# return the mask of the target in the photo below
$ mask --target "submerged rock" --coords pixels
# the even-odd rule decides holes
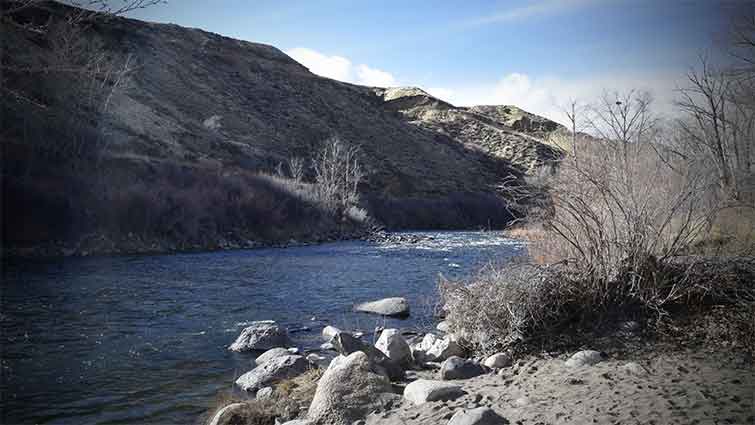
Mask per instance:
[[[309,370],[312,366],[304,357],[296,355],[285,356],[273,358],[241,376],[235,382],[242,390],[249,391],[256,391],[264,387],[283,380],[295,377]]]
[[[242,330],[241,334],[227,349],[239,352],[243,351],[262,350],[268,350],[272,348],[283,347],[293,344],[289,338],[287,330],[273,321],[255,321],[249,326]]]
[[[410,315],[410,311],[409,304],[405,298],[399,297],[395,297],[391,298],[387,298],[375,301],[359,304],[354,307],[354,311],[377,314],[385,316],[405,317]]]

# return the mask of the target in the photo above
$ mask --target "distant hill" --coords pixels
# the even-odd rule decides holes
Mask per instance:
[[[454,227],[453,223],[417,223],[421,219],[391,220],[386,211],[407,200],[407,208],[425,209],[428,205],[494,197],[505,203],[505,194],[496,189],[503,179],[517,178],[559,157],[559,151],[542,142],[542,137],[561,128],[558,124],[511,106],[456,107],[415,88],[379,88],[359,86],[317,76],[273,46],[228,38],[198,29],[119,18],[93,24],[85,36],[115,59],[129,58],[135,69],[124,89],[113,95],[104,122],[90,123],[105,135],[103,157],[114,185],[133,181],[150,182],[150,175],[159,174],[166,168],[221,173],[271,173],[290,157],[310,158],[329,137],[336,135],[349,144],[358,145],[366,176],[360,188],[367,208],[390,227]],[[48,84],[42,84],[36,75],[10,71],[4,83],[15,95],[3,103],[6,131],[2,137],[5,156],[29,159],[27,128],[34,127],[41,138],[54,139],[56,129],[49,124],[51,111],[66,109],[51,98],[62,77],[48,75]],[[34,23],[62,17],[72,9],[47,2],[25,15],[3,20],[4,62],[12,68],[45,63],[52,53],[51,41],[34,31]],[[483,225],[491,221],[481,216],[455,226]],[[17,178],[18,170],[6,170],[6,178]],[[91,117],[84,115],[80,121],[87,122]],[[16,214],[9,206],[4,213]]]

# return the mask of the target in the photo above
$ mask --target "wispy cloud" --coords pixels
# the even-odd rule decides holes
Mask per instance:
[[[479,25],[526,20],[533,17],[555,15],[593,4],[602,0],[540,0],[538,1],[532,1],[525,6],[517,7],[494,13],[486,16],[482,16],[467,22],[469,25]]]

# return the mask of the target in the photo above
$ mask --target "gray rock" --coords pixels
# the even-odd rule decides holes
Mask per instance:
[[[296,355],[285,356],[273,358],[241,376],[236,380],[236,384],[243,390],[248,391],[254,391],[282,380],[295,377],[305,372],[311,368],[311,365],[304,357]]]
[[[564,364],[568,367],[574,367],[591,366],[598,363],[603,360],[606,356],[605,354],[597,351],[591,350],[585,350],[576,353],[569,358]]]
[[[648,374],[648,370],[638,363],[634,362],[630,362],[618,368],[628,375],[637,376],[643,376]]]
[[[222,408],[214,415],[208,423],[208,425],[231,425],[237,423],[241,420],[239,412],[245,408],[245,403],[232,403]]]
[[[451,418],[447,425],[499,425],[510,424],[507,420],[488,407],[473,408],[475,409],[457,411]]]
[[[465,394],[460,385],[442,381],[428,380],[421,379],[409,383],[405,388],[403,394],[404,398],[414,404],[422,404],[426,402],[444,400],[453,400]]]
[[[355,421],[363,418],[368,413],[376,409],[382,408],[391,397],[391,385],[386,377],[372,372],[368,356],[364,352],[358,351],[346,356],[340,356],[334,359],[319,381],[315,394],[308,411],[308,419],[318,423],[326,424],[349,425]]]
[[[375,301],[359,304],[354,307],[354,311],[377,314],[385,316],[393,316],[402,317],[409,316],[410,312],[409,304],[405,298],[397,297],[392,298],[387,298]]]
[[[511,366],[513,362],[512,356],[508,353],[496,353],[486,358],[483,363],[486,366],[492,369],[498,369]]]
[[[328,342],[320,345],[319,348],[322,351],[335,351],[335,347],[332,343]]]
[[[250,326],[244,329],[236,340],[227,349],[238,352],[256,350],[268,350],[272,348],[281,347],[292,345],[285,328],[281,327],[273,321],[259,321],[252,322]]]
[[[328,342],[339,332],[341,332],[341,330],[333,326],[326,326],[322,331],[322,336],[325,341]]]
[[[446,333],[447,333],[451,330],[447,321],[441,321],[436,325],[436,329],[441,332]]]
[[[311,421],[307,419],[297,419],[289,421],[288,421],[280,425],[313,425],[315,424]]]
[[[463,357],[465,354],[465,350],[458,344],[453,336],[449,334],[440,339],[436,340],[430,348],[424,354],[426,361],[442,361],[452,356],[456,356]]]
[[[258,400],[262,400],[269,399],[273,394],[273,388],[271,387],[263,387],[257,391],[255,398]]]
[[[386,329],[381,332],[379,339],[374,346],[394,362],[400,365],[407,366],[412,362],[412,354],[411,349],[408,344],[398,331],[398,329]]]
[[[364,352],[368,357],[372,371],[379,374],[383,374],[393,381],[399,380],[404,378],[404,369],[401,365],[387,357],[384,353],[372,346],[358,339],[346,332],[339,332],[331,341],[335,348],[341,355],[346,356],[358,351]]]
[[[439,375],[442,380],[468,379],[485,373],[485,369],[480,365],[468,359],[464,359],[453,355],[442,363]]]
[[[255,359],[255,364],[258,366],[274,358],[278,357],[287,356],[292,354],[287,349],[278,347],[279,348],[273,348],[266,351]]]

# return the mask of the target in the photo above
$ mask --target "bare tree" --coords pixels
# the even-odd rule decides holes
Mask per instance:
[[[754,111],[746,102],[737,100],[741,95],[742,83],[733,76],[713,66],[703,57],[699,68],[688,73],[688,86],[680,90],[680,98],[676,104],[687,116],[679,121],[679,125],[686,135],[687,147],[689,151],[707,158],[716,168],[719,186],[726,197],[736,200],[740,198],[742,179],[753,174],[753,121],[755,117]]]
[[[301,182],[304,178],[305,166],[305,162],[302,158],[298,157],[292,157],[288,159],[288,166],[291,178],[297,182]]]
[[[364,175],[358,159],[358,148],[354,146],[347,146],[339,137],[332,137],[326,141],[322,149],[313,161],[313,165],[319,198],[328,210],[336,212],[358,203],[359,199],[358,186]]]

